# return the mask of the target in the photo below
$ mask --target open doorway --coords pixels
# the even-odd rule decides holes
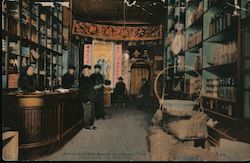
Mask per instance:
[[[142,86],[142,78],[146,78],[146,79],[150,80],[150,67],[147,63],[142,61],[143,62],[139,61],[141,62],[136,62],[132,65],[131,69],[130,84],[130,96],[134,96],[139,95],[139,91],[141,86]]]

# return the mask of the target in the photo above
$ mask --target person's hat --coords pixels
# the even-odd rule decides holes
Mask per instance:
[[[82,70],[86,69],[84,68],[91,69],[91,66],[89,65],[83,65],[82,68]]]
[[[123,80],[123,78],[121,77],[119,77],[118,80]]]
[[[70,66],[69,64],[68,69],[75,69],[75,66],[71,65]]]
[[[94,68],[98,68],[101,69],[101,66],[99,65],[95,65]]]

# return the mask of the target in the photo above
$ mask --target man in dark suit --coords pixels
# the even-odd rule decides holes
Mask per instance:
[[[82,104],[84,111],[84,125],[86,129],[89,129],[92,130],[97,128],[94,126],[95,112],[95,108],[94,104],[96,100],[96,96],[94,86],[94,82],[90,76],[91,74],[91,66],[89,65],[83,65],[82,70],[82,75],[79,81],[80,94],[80,98],[82,102]]]
[[[68,89],[73,87],[75,80],[74,74],[75,66],[71,65],[69,65],[68,68],[67,73],[64,74],[62,78],[62,88]]]
[[[123,83],[123,79],[124,78],[120,77],[117,79],[119,80],[116,84],[114,90],[114,95],[115,101],[116,103],[123,102],[121,103],[125,104],[126,98],[126,86],[124,82]]]
[[[97,119],[101,119],[99,118],[105,119],[104,104],[104,85],[103,87],[104,82],[104,78],[100,73],[101,67],[100,65],[95,65],[94,67],[95,69],[95,73],[91,75],[92,80],[93,78],[94,83],[94,87],[97,98],[96,103],[95,101],[96,118]]]
[[[143,84],[140,89],[139,92],[139,96],[137,98],[137,106],[141,109],[149,109],[151,100],[150,95],[151,97],[151,87],[149,81],[145,78],[142,79]]]

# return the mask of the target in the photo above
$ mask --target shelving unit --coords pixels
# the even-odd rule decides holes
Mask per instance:
[[[166,12],[167,14],[165,22],[165,37],[166,37],[165,41],[164,62],[164,66],[165,68],[169,68],[168,75],[165,82],[167,85],[166,92],[173,91],[173,90],[178,84],[182,85],[180,87],[181,92],[185,91],[184,90],[183,85],[184,73],[181,72],[183,71],[176,68],[170,68],[168,67],[176,66],[182,64],[184,64],[184,55],[183,51],[178,55],[174,55],[172,51],[172,47],[171,45],[175,36],[177,32],[175,28],[176,23],[178,23],[178,15],[181,24],[185,24],[185,12],[178,6],[183,7],[185,7],[182,5],[185,5],[185,1],[181,0],[180,3],[176,1],[169,0],[167,1],[166,2]],[[183,63],[178,62],[182,59]]]
[[[230,0],[225,1],[215,0],[196,0],[192,1],[187,1],[185,5],[185,29],[184,33],[185,37],[185,46],[183,52],[179,54],[185,56],[185,65],[193,67],[193,69],[200,73],[202,78],[201,85],[202,85],[201,92],[202,97],[200,105],[208,115],[211,118],[218,121],[218,124],[209,128],[209,141],[215,145],[218,145],[218,141],[220,137],[236,140],[240,135],[236,133],[241,129],[239,123],[243,118],[243,108],[241,104],[243,100],[240,94],[242,91],[242,58],[241,45],[243,39],[240,32],[242,29],[241,21],[246,19],[246,14],[241,11],[240,16],[233,16],[234,7],[227,5],[226,1],[234,5],[234,1]],[[198,92],[194,90],[199,89],[200,85],[197,78],[197,74],[193,71],[189,69],[180,72],[176,71],[173,72],[174,75],[184,77],[184,82],[181,93],[174,91],[179,94],[182,94],[181,98],[185,98],[189,95],[194,95]],[[170,44],[166,44],[166,56],[165,65],[168,66],[176,65],[175,57],[171,57],[171,48]],[[171,35],[173,39],[174,33],[169,29],[173,28],[173,22],[174,16],[169,11],[167,17],[168,21],[167,26],[168,33],[166,42],[168,43]],[[173,7],[175,1],[168,1],[168,6],[169,8]],[[239,1],[240,5],[246,8],[247,6],[247,2]]]
[[[62,71],[62,60],[63,38],[63,7],[56,3],[55,2],[55,7],[44,7],[41,5],[29,0],[22,0],[18,1],[4,1],[2,4],[2,40],[3,44],[2,53],[3,51],[2,60],[2,70],[3,90],[8,92],[9,91],[18,89],[18,77],[22,68],[29,63],[35,67],[36,87],[40,90],[49,89],[56,84],[53,80],[57,78],[61,83]],[[67,50],[67,47],[63,48]]]

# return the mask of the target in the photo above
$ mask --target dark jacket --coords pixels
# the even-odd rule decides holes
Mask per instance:
[[[95,102],[96,98],[94,87],[94,83],[92,79],[93,78],[82,76],[79,81],[80,97],[82,102],[86,102],[90,101],[91,102]]]
[[[35,90],[35,79],[34,75],[30,76],[29,76],[25,73],[22,74],[21,73],[19,79],[18,84],[22,91],[27,92],[34,92]]]
[[[104,80],[103,76],[99,73],[97,74],[92,74],[91,77],[92,78],[94,82],[94,86],[97,86],[101,84],[104,84]],[[96,90],[96,94],[103,94],[104,89],[103,85],[101,88]]]
[[[69,74],[70,73],[67,73],[63,75],[62,80],[62,87],[67,89],[72,88],[74,84],[75,78],[74,76]]]
[[[151,87],[148,81],[146,81],[140,89],[140,94],[144,96],[142,97],[149,97],[151,93]]]
[[[115,86],[114,93],[116,95],[125,95],[126,91],[126,87],[124,82],[120,81],[118,82],[117,82]]]

